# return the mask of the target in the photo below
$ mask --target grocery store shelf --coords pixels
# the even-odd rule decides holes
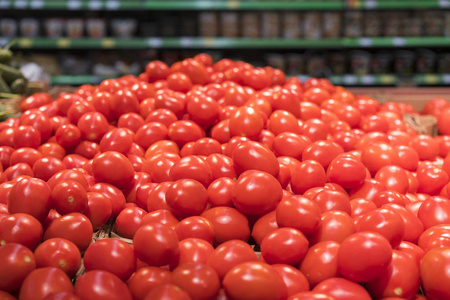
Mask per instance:
[[[187,37],[173,38],[155,38],[103,38],[99,39],[81,38],[76,39],[64,38],[18,38],[16,44],[12,47],[23,49],[136,49],[165,48],[182,49],[186,48],[195,49],[281,49],[324,48],[375,48],[383,47],[387,48],[400,47],[435,47],[450,46],[450,37],[413,37],[409,38],[399,37],[355,38],[325,39],[294,39],[272,38],[273,39],[259,38],[254,39],[246,38],[224,38],[220,37],[214,38]],[[14,39],[0,38],[0,46],[5,45]]]
[[[348,74],[346,75],[332,75],[329,79],[334,85],[353,86],[395,86],[402,82],[412,83],[414,85],[428,86],[433,85],[439,86],[440,85],[450,85],[450,74],[415,74],[417,75],[403,77],[392,74],[376,75],[363,75],[361,76]],[[55,75],[51,77],[51,85],[71,85],[94,84],[98,84],[103,80],[110,77],[104,77],[92,75]],[[304,81],[310,77],[306,75],[299,75],[297,77]]]
[[[271,9],[284,10],[333,10],[356,9],[424,9],[450,8],[450,0],[412,0],[408,1],[402,0],[393,1],[385,0],[324,0],[320,1],[300,0],[289,0],[277,1],[265,0],[261,1],[251,0],[169,0],[167,1],[157,0],[70,0],[0,0],[0,8],[20,10],[28,9],[57,10],[140,10],[144,9],[149,10],[256,10],[267,10]]]

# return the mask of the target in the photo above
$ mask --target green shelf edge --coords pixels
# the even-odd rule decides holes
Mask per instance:
[[[320,39],[298,39],[292,40],[280,38],[267,39],[263,38],[252,39],[248,38],[203,38],[197,37],[163,38],[155,37],[153,38],[103,38],[99,39],[83,38],[18,38],[16,44],[12,47],[23,49],[138,49],[161,48],[188,49],[289,49],[316,48],[375,48],[384,47],[388,48],[403,47],[445,47],[450,46],[450,37],[396,37],[360,38]],[[8,43],[14,39],[0,38],[0,46]]]
[[[365,10],[376,9],[386,10],[405,9],[427,9],[450,8],[450,2],[446,0],[389,1],[381,0],[364,0],[316,1],[299,1],[289,0],[275,1],[227,0],[229,1],[218,0],[204,1],[206,0],[150,1],[144,0],[140,1],[136,0],[45,0],[0,0],[1,8],[20,10],[26,9],[57,10],[167,10],[268,10],[272,9],[281,10],[330,10],[361,9]]]

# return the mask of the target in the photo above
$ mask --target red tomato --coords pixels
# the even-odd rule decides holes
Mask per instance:
[[[74,289],[71,281],[67,275],[61,270],[57,268],[53,267],[45,267],[33,270],[24,280],[20,289],[19,298],[24,300],[33,299],[43,299],[50,294],[58,292],[62,292],[73,293]]]
[[[213,268],[206,264],[193,262],[188,262],[179,266],[172,271],[170,282],[175,285],[178,286],[190,295],[192,299],[214,299],[219,292],[220,284],[219,278]]]
[[[417,192],[432,195],[438,195],[441,191],[444,186],[449,182],[449,176],[446,171],[436,166],[432,165],[424,165],[426,166],[419,167],[416,174],[417,179],[419,184]]]
[[[235,207],[241,212],[245,214],[256,215],[262,215],[271,211],[274,210],[282,198],[282,188],[277,179],[268,173],[254,170],[249,170],[241,174],[233,187],[232,194],[232,200]]]
[[[192,121],[188,120],[180,120],[174,122],[168,126],[168,135],[169,139],[177,143],[178,146],[181,147],[188,142],[195,141],[205,136],[204,130],[196,123]]]
[[[102,113],[96,112],[88,112],[80,117],[77,123],[77,127],[80,129],[82,139],[98,143],[102,138],[104,134],[108,131],[109,127],[108,121]]]
[[[446,269],[449,263],[450,257],[450,247],[438,247],[426,252],[421,261],[420,266],[420,271],[422,286],[425,293],[429,299],[450,299],[450,294],[447,287],[450,282],[450,278]]]
[[[450,116],[450,108],[448,104],[447,100],[445,106],[442,110],[437,109],[436,112],[440,112],[437,121],[437,125],[439,132],[443,135],[449,135],[450,133],[450,122],[449,124]]]
[[[404,221],[405,227],[404,235],[403,240],[411,242],[416,243],[419,237],[422,233],[424,231],[424,227],[423,223],[420,218],[403,206],[398,204],[390,203],[389,204],[385,204],[381,207],[393,210],[400,214]]]
[[[17,164],[9,167],[2,173],[6,176],[7,180],[12,180],[17,178],[21,176],[26,176],[30,177],[30,178],[34,176],[32,168],[27,164],[25,163],[19,163]]]
[[[33,167],[36,161],[42,158],[43,156],[38,150],[31,148],[25,147],[23,147],[16,150],[11,154],[10,161],[10,165],[14,165],[18,163],[26,163],[30,165],[30,167]]]
[[[337,299],[329,294],[317,292],[309,291],[306,292],[303,292],[297,293],[289,297],[288,300],[335,300]]]
[[[312,200],[318,204],[322,213],[329,211],[335,210],[339,211],[344,212],[350,215],[351,213],[351,207],[348,195],[344,192],[324,189],[315,195]]]
[[[60,159],[53,157],[44,157],[40,159],[39,159],[34,163],[33,168],[34,177],[47,181],[55,174],[60,171],[66,169],[65,165],[63,163]]]
[[[385,185],[388,190],[395,191],[399,193],[404,194],[408,191],[409,185],[408,178],[407,174],[404,169],[398,166],[392,165],[388,165],[379,169],[376,173],[374,178],[380,182]]]
[[[327,177],[329,182],[336,183],[346,189],[351,189],[356,187],[361,184],[365,180],[366,176],[366,169],[364,164],[359,160],[355,158],[342,156],[334,159],[330,164],[327,170]]]
[[[311,287],[315,286],[326,279],[335,277],[338,275],[337,268],[337,256],[340,245],[341,244],[333,241],[323,241],[314,245],[308,249],[308,251],[299,266],[300,271],[305,275]]]
[[[93,159],[93,163],[92,168],[94,177],[98,182],[102,182],[109,183],[121,189],[129,187],[132,183],[134,179],[134,170],[132,165],[129,161],[124,155],[114,151],[108,151],[99,155]]]
[[[292,132],[284,132],[277,135],[274,140],[273,145],[273,151],[276,156],[287,156],[298,159],[302,159],[302,154],[304,150],[311,142],[309,138]]]
[[[122,89],[114,93],[111,98],[111,111],[113,115],[116,119],[120,117],[120,115],[127,113],[139,113],[139,100],[130,90]]]
[[[0,246],[0,290],[6,292],[14,292],[18,291],[22,283],[29,273],[33,271],[36,267],[35,257],[32,251],[23,245],[15,243],[8,243]],[[0,294],[1,299],[4,296]]]
[[[83,257],[83,260],[86,271],[97,270],[101,270],[109,272],[119,277],[121,280],[125,281],[134,273],[136,266],[136,257],[132,247],[123,241],[113,238],[105,238],[97,241],[90,245],[86,250]]]
[[[390,297],[395,297],[411,299],[419,292],[420,280],[418,267],[410,256],[398,250],[393,250],[392,259],[388,266],[384,271],[381,276],[376,279],[366,283],[366,288],[375,299]]]
[[[34,253],[36,260],[36,265],[38,268],[49,267],[55,267],[60,269],[66,273],[69,278],[74,278],[78,271],[81,265],[81,255],[80,251],[76,245],[70,241],[66,239],[60,238],[53,238],[45,241],[39,245],[36,249]]]
[[[377,143],[373,143],[369,145],[362,149],[361,160],[371,173],[373,176],[380,169],[384,166],[391,165],[395,165],[398,163],[399,159],[397,151],[390,145],[386,143],[381,142]]]
[[[141,226],[147,224],[158,223],[170,226],[173,230],[175,227],[179,222],[180,221],[176,218],[174,216],[170,211],[170,210],[163,209],[160,209],[147,213],[142,219]]]
[[[417,151],[417,152],[419,156],[420,160],[433,160],[438,156],[439,152],[439,146],[436,140],[432,137],[428,135],[422,134],[418,134],[420,135],[414,136],[410,142],[410,146]]]
[[[226,177],[222,177],[215,180],[208,186],[207,190],[209,203],[211,207],[222,206],[232,206],[232,190],[235,183],[233,179]]]
[[[180,238],[179,247],[179,258],[176,265],[174,264],[169,267],[180,266],[188,262],[192,262],[206,264],[210,256],[214,251],[214,249],[212,245],[206,241],[202,239],[192,238],[188,238],[181,240]]]
[[[271,299],[285,299],[287,296],[287,289],[280,274],[271,266],[260,262],[244,262],[232,268],[225,276],[222,283],[223,287],[228,298],[233,299],[245,299],[249,300],[256,299],[260,300]]]
[[[38,130],[40,134],[41,138],[42,143],[43,142],[47,141],[50,137],[52,133],[52,127],[50,119],[46,114],[39,112],[35,112],[37,113],[32,113],[27,115],[23,114],[20,119],[20,125],[24,125],[31,126]]]
[[[339,248],[337,256],[337,264],[338,270],[342,275],[351,280],[358,282],[366,282],[380,277],[392,259],[392,248],[388,240],[380,234],[371,232],[360,232],[352,235],[344,240]]]
[[[88,200],[87,193],[83,186],[78,182],[74,180],[64,180],[55,186],[52,191],[52,199],[53,207],[61,214],[67,214],[73,212],[84,212],[88,204]]]
[[[132,296],[125,283],[112,273],[100,270],[93,270],[85,273],[78,277],[75,286],[75,294],[82,299],[91,300],[127,300],[131,300]]]
[[[91,242],[93,231],[92,225],[87,217],[79,213],[71,213],[54,220],[49,226],[45,232],[44,237],[44,241],[53,238],[63,238],[68,240],[72,242],[82,251],[86,250]]]
[[[199,156],[193,155],[189,155],[182,158],[173,165],[170,170],[169,175],[171,180],[174,181],[181,179],[193,179],[199,182],[205,186],[206,189],[213,180],[211,168],[207,162]]]
[[[254,223],[251,234],[252,237],[255,241],[257,245],[260,245],[264,237],[271,232],[278,228],[276,217],[276,211],[273,211],[261,217]]]
[[[165,196],[168,188],[169,188],[172,183],[171,181],[166,181],[157,185],[150,191],[146,200],[146,207],[148,212],[156,211],[157,210],[162,209],[170,211],[170,207],[167,205]]]
[[[14,147],[17,149],[22,147],[37,148],[40,146],[42,138],[40,132],[34,127],[26,125],[25,125],[15,128],[13,138]]]
[[[215,244],[218,245],[224,242],[235,239],[240,240],[247,241],[250,236],[250,230],[247,217],[234,208],[228,207],[219,206],[219,207],[210,208],[201,214],[201,216],[207,219],[212,223],[215,233]]]
[[[281,264],[276,264],[272,266],[282,277],[287,289],[288,296],[294,295],[294,294],[305,291],[309,291],[309,284],[307,279],[304,274],[297,269],[289,265]]]
[[[258,170],[266,172],[270,174],[275,177],[279,176],[278,175],[279,169],[279,165],[276,156],[268,149],[263,146],[257,142],[250,141],[246,142],[243,142],[237,145],[237,146],[232,153],[232,157],[235,167],[237,173],[239,174],[247,170]]]
[[[169,283],[171,274],[170,271],[157,267],[148,266],[138,269],[127,282],[128,287],[134,299],[143,300],[147,294],[159,285]]]
[[[218,102],[211,97],[203,95],[193,95],[195,96],[188,97],[186,107],[187,112],[189,115],[190,119],[201,125],[214,125],[217,121],[219,116],[219,112],[220,108]]]
[[[49,94],[41,92],[43,93],[36,93],[28,97],[21,101],[20,106],[20,111],[23,112],[30,110],[34,108],[37,108],[46,104],[50,104],[53,100],[52,98]]]
[[[323,281],[314,287],[312,291],[317,292],[328,294],[332,296],[337,300],[355,299],[364,300],[368,300],[372,299],[368,292],[360,285],[352,281],[348,280],[344,278],[335,278],[330,278]]]
[[[152,181],[158,183],[164,182],[170,180],[170,171],[173,165],[181,159],[179,155],[175,153],[165,152],[160,152],[148,157],[144,160],[142,167],[142,172],[149,174]]]
[[[206,209],[208,202],[208,195],[205,187],[198,181],[191,179],[179,179],[181,180],[174,181],[168,188],[166,192],[166,201],[175,217],[184,218],[199,215]]]
[[[243,106],[238,108],[236,112],[231,116],[229,125],[230,127],[230,132],[231,136],[245,136],[251,138],[256,138],[261,132],[264,126],[263,119],[259,111],[251,107]]]
[[[269,117],[267,124],[267,128],[276,135],[280,134],[284,132],[290,132],[300,134],[300,127],[297,118],[291,113],[285,110],[274,110]]]
[[[303,234],[308,235],[312,234],[319,227],[321,220],[321,211],[319,205],[315,202],[303,196],[294,195],[292,196],[283,197],[283,198],[276,208],[276,224],[281,227],[287,227],[294,228],[302,232]]]
[[[201,155],[208,156],[214,154],[221,154],[222,152],[221,144],[217,141],[215,139],[209,138],[202,138],[193,143],[192,154],[195,155]]]
[[[305,236],[299,231],[293,228],[279,228],[268,234],[261,242],[261,254],[266,262],[270,264],[281,264],[296,265],[303,259],[307,252],[309,243]]]
[[[139,259],[151,266],[161,266],[173,263],[176,259],[179,253],[178,245],[179,241],[175,231],[168,225],[156,223],[151,223],[140,227],[136,232],[133,239],[133,244],[136,255]]]
[[[168,135],[168,130],[167,126],[162,123],[158,122],[147,122],[147,123],[138,128],[134,137],[136,143],[145,149],[147,149],[155,143],[155,142],[167,139]]]
[[[433,196],[422,202],[418,211],[418,217],[422,223],[425,229],[427,229],[435,225],[444,224],[448,224],[450,220],[450,199],[439,196]]]
[[[63,125],[57,129],[55,133],[56,141],[56,142],[66,150],[70,150],[75,147],[80,143],[81,139],[81,132],[79,128],[72,124],[66,124],[68,125]]]
[[[84,215],[89,218],[92,225],[94,231],[99,229],[108,222],[112,214],[112,203],[105,194],[97,192],[87,192],[87,206],[84,212]]]
[[[120,212],[115,221],[115,227],[118,234],[123,237],[132,239],[136,231],[141,225],[142,219],[147,213],[145,210],[139,207],[129,207],[125,208]]]
[[[179,287],[175,285],[171,284],[160,284],[156,286],[147,294],[147,296],[143,300],[162,299],[187,300],[191,300],[192,299],[188,293]]]
[[[349,236],[355,232],[355,226],[353,220],[347,213],[339,211],[329,211],[322,214],[320,224],[316,231],[315,230],[309,238],[311,244],[315,244],[322,241],[330,241],[341,242]]]
[[[291,175],[291,187],[293,191],[297,194],[302,194],[309,189],[315,187],[319,187],[324,185],[326,181],[326,175],[325,171],[323,167],[319,162],[312,160],[308,160],[300,163],[294,170]]]
[[[352,189],[351,188],[349,195],[351,200],[352,199],[357,199],[361,198],[366,199],[371,201],[375,199],[376,196],[381,192],[382,192],[386,191],[386,187],[385,184],[380,182],[380,181],[373,179],[365,179],[362,183],[356,186]]]
[[[102,138],[99,144],[99,150],[102,152],[111,151],[115,151],[125,155],[131,150],[131,147],[134,140],[134,134],[131,130],[122,128],[114,128],[106,133]]]
[[[180,241],[188,238],[192,238],[201,239],[207,242],[212,244],[214,241],[214,228],[211,222],[207,219],[203,217],[199,216],[192,216],[182,220],[176,225],[174,229]]]
[[[43,180],[35,178],[26,178],[16,183],[13,187],[12,187],[8,197],[8,209],[10,213],[27,213],[34,217],[40,221],[43,221],[49,213],[51,206],[51,191],[49,185]]]

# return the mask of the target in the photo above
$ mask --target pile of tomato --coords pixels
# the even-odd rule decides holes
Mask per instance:
[[[203,53],[168,66],[162,61],[151,61],[143,74],[105,80],[98,85],[82,85],[73,93],[61,93],[55,100],[45,93],[34,94],[20,102],[21,116],[0,122],[0,299],[109,299],[281,299],[298,300],[321,299],[422,299],[439,300],[450,299],[450,134],[450,103],[438,97],[428,102],[422,112],[436,116],[440,135],[436,137],[417,133],[403,122],[404,113],[420,115],[409,104],[388,102],[382,104],[367,96],[357,95],[324,79],[311,78],[303,82],[271,67],[257,68],[245,62],[226,59],[214,62],[209,55]],[[107,238],[93,239],[94,234],[113,221],[114,228]]]

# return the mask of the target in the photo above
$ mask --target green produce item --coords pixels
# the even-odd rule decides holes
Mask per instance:
[[[24,78],[19,78],[15,80],[11,83],[10,89],[11,88],[12,93],[19,94],[23,94],[25,90],[26,86],[26,82]]]
[[[0,49],[0,63],[1,63],[5,64],[10,62],[12,60],[13,56],[13,54],[11,50],[7,49]]]
[[[11,90],[5,81],[2,76],[3,75],[0,71],[0,93],[11,93]]]
[[[20,78],[24,78],[20,71],[16,69],[6,65],[0,63],[0,71],[4,80],[7,84],[12,84],[13,81]]]

